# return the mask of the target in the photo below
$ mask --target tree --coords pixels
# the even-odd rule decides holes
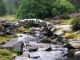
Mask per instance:
[[[6,8],[4,3],[3,0],[0,0],[0,16],[2,16],[6,14]]]
[[[75,6],[74,6],[69,2],[65,0],[56,0],[54,7],[56,8],[58,12],[56,13],[59,15],[63,15],[64,13],[64,15],[76,12]]]
[[[43,18],[48,17],[52,15],[51,12],[52,12],[51,9],[52,11],[52,6],[53,0],[21,0],[20,5],[18,9],[16,14],[18,18]]]
[[[17,8],[18,10],[18,2],[21,0],[3,0],[5,3],[7,11],[7,14],[11,15],[15,15],[16,13]]]
[[[80,0],[66,0],[73,4],[76,8],[77,12],[79,10],[80,13]]]

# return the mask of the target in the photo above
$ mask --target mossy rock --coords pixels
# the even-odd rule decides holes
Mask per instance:
[[[20,32],[24,32],[25,30],[26,29],[22,26],[17,30]]]
[[[68,39],[70,39],[75,38],[80,39],[80,34],[69,33],[65,33],[65,37]]]

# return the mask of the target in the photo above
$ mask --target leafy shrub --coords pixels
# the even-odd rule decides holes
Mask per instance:
[[[56,13],[59,15],[61,15],[65,14],[65,15],[76,12],[75,6],[74,6],[69,2],[65,0],[56,0],[54,8],[55,7],[56,8],[58,12]]]
[[[21,0],[20,5],[18,9],[16,14],[18,18],[24,18],[22,19],[27,18],[45,18],[47,16],[51,16],[52,4],[53,3],[52,0],[47,1],[49,0]]]

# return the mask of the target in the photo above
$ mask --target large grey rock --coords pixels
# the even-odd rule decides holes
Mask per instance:
[[[7,43],[3,45],[0,45],[0,48],[5,48],[11,51],[15,51],[22,52],[23,50],[23,45],[24,45],[22,41],[17,42],[17,39],[13,39]]]

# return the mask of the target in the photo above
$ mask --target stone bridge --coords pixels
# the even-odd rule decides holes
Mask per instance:
[[[27,24],[40,24],[38,25],[43,26],[52,32],[55,30],[55,27],[51,24],[48,22],[44,21],[40,19],[23,19],[25,20],[21,20],[17,23],[19,23],[19,27],[24,25]]]
[[[15,34],[18,28],[25,25],[30,24],[37,24],[41,26],[43,26],[47,29],[45,30],[48,31],[49,35],[51,32],[52,34],[54,30],[55,32],[55,27],[51,24],[48,22],[44,21],[40,19],[23,19],[25,20],[20,20],[20,21],[16,23],[12,22],[8,22],[6,21],[2,23],[1,21],[0,25],[1,24],[0,26],[2,27],[0,30],[0,35],[4,35],[11,34],[11,35]]]

